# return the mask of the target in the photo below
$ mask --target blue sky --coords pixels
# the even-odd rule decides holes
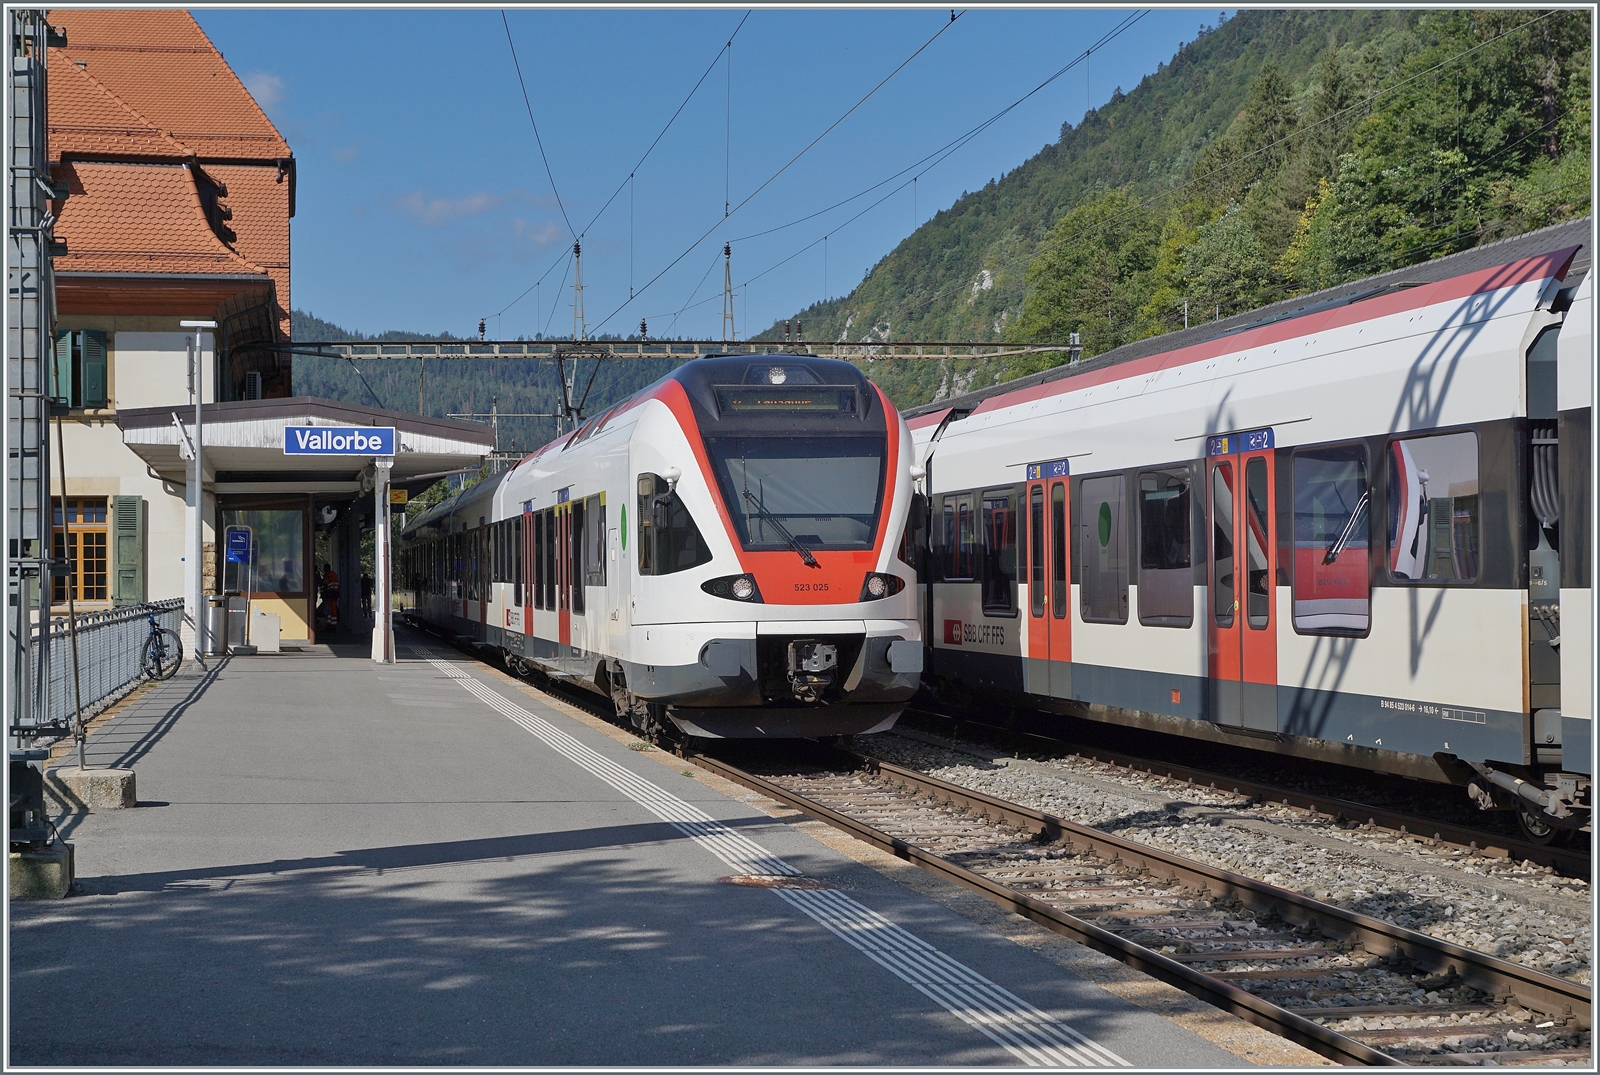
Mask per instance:
[[[610,208],[594,219],[745,16],[745,8],[703,10],[507,10],[533,113],[566,214],[557,203],[535,142],[499,10],[199,10],[195,16],[289,141],[298,160],[298,210],[293,222],[292,304],[351,329],[473,332],[483,316],[491,338],[572,333],[569,226],[583,233],[585,302],[589,331],[633,332],[648,317],[652,334],[721,338],[722,242],[731,240],[739,336],[823,298],[845,294],[921,220],[1025,160],[1120,86],[1127,91],[1220,15],[1218,10],[1156,10],[878,208],[844,223],[901,181],[815,219],[758,238],[747,237],[825,208],[905,168],[1015,101],[1127,17],[1128,10],[970,10],[780,177],[724,221],[725,198],[737,206],[949,21],[949,9],[753,10],[733,42],[730,76],[724,56]],[[661,272],[708,229],[712,233],[672,268]],[[554,265],[541,286],[512,302]],[[827,240],[770,269],[826,234]]]

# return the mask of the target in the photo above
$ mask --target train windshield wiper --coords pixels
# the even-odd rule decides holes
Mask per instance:
[[[760,501],[749,489],[745,488],[742,495],[755,509],[787,542],[809,567],[819,568],[820,565],[810,550],[791,533]]]
[[[1327,549],[1322,562],[1324,566],[1334,564],[1354,534],[1357,522],[1363,518],[1369,502],[1370,491],[1364,491],[1356,506],[1336,540]]]

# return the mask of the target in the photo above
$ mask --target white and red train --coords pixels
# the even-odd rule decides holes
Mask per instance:
[[[912,499],[909,430],[888,399],[850,364],[798,354],[715,356],[695,360],[527,457],[511,470],[460,493],[410,523],[396,541],[396,600],[409,616],[498,651],[518,671],[537,670],[602,693],[639,727],[715,737],[785,737],[849,734],[890,728],[918,686],[923,657],[913,573],[903,539]]]
[[[1026,712],[1049,710],[1465,785],[1482,806],[1518,804],[1530,837],[1587,823],[1591,765],[1590,445],[1593,354],[1589,219],[1375,277],[1221,322],[1135,343],[1083,362],[907,412],[931,505],[922,584],[931,687],[1010,696]]]

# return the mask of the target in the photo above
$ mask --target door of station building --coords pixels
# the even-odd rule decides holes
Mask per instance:
[[[1025,685],[1030,692],[1071,698],[1071,674],[1070,591],[1068,562],[1070,511],[1068,465],[1064,459],[1048,463],[1028,465],[1026,561],[1029,598],[1027,638],[1027,654],[1031,659]]]
[[[1276,626],[1274,622],[1275,573],[1274,460],[1272,430],[1208,437],[1206,470],[1210,552],[1207,601],[1209,717],[1218,723],[1267,731],[1277,730]]]

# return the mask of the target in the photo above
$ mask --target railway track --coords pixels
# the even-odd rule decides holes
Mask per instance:
[[[750,772],[718,757],[672,744],[687,761],[808,814],[852,836],[982,895],[1001,906],[1344,1065],[1591,1065],[1591,990],[1586,986],[1431,937],[884,761],[808,743],[806,749],[832,753],[830,764],[765,766],[767,773]],[[538,684],[554,696],[610,721],[616,718],[598,697],[545,680]]]
[[[963,728],[1048,754],[1076,756],[1133,772],[1144,773],[1227,791],[1262,802],[1270,802],[1311,815],[1347,821],[1409,839],[1428,840],[1487,857],[1529,861],[1571,877],[1589,878],[1593,872],[1590,847],[1561,847],[1512,838],[1503,834],[1320,793],[1243,778],[1235,775],[997,726],[965,715],[959,716],[914,706],[905,712],[924,728],[932,726],[943,730],[948,738],[932,740],[948,747],[958,742],[957,733]],[[915,729],[896,727],[899,735]]]
[[[758,774],[706,753],[687,752],[686,759],[970,889],[1022,915],[1321,1054],[1346,1064],[1589,1063],[1590,991],[1587,987],[1084,826],[892,764],[841,751],[832,764],[762,766]]]

